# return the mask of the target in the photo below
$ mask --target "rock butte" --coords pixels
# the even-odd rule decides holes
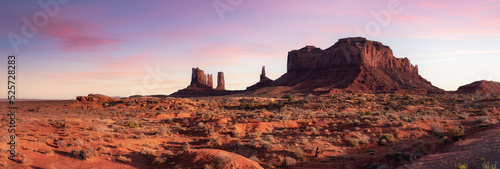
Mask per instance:
[[[470,84],[464,85],[465,86],[460,86],[456,92],[458,93],[467,94],[484,94],[488,93],[493,94],[499,94],[500,92],[500,82],[496,82],[492,81],[480,80],[482,81],[477,81]]]
[[[324,50],[311,46],[307,46],[301,49],[288,52],[287,68],[287,72],[275,81],[274,86],[291,86],[295,89],[300,91],[320,93],[354,92],[371,93],[389,93],[393,92],[402,93],[422,94],[429,93],[443,93],[444,91],[434,86],[418,74],[418,67],[411,64],[408,58],[398,58],[394,57],[391,49],[379,42],[367,40],[361,37],[339,39],[333,46]]]
[[[260,81],[246,88],[246,90],[225,90],[224,72],[218,72],[217,77],[217,86],[214,90],[213,86],[211,74],[205,75],[204,71],[198,68],[193,68],[191,82],[189,86],[170,95],[170,96],[177,97],[216,96],[243,93],[251,95],[253,91],[264,93],[273,87],[286,86],[290,88],[285,91],[288,93],[309,93],[316,94],[339,93],[399,93],[414,94],[445,93],[445,91],[433,85],[418,74],[418,66],[411,65],[409,58],[396,58],[390,48],[377,41],[371,41],[361,37],[351,37],[340,39],[332,46],[323,50],[313,46],[306,46],[300,49],[288,52],[287,63],[287,72],[277,79],[273,81],[266,76],[264,65],[260,77]],[[487,83],[487,85],[478,85],[485,90],[473,90],[479,93],[490,93],[499,91],[495,85]],[[472,87],[465,86],[458,93],[468,93],[473,91]],[[275,88],[281,93],[282,89]],[[479,86],[475,84],[472,86]]]

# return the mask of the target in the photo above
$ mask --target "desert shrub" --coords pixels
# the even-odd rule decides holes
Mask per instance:
[[[90,159],[98,156],[99,154],[95,149],[91,148],[87,148],[87,149],[83,151],[82,156],[82,158],[88,160],[86,159]]]
[[[232,160],[232,157],[224,154],[225,155],[221,155],[217,156],[211,164],[208,164],[204,165],[204,168],[207,169],[213,169],[226,168],[228,164],[230,164]]]
[[[381,140],[385,139],[386,140],[389,142],[394,142],[395,140],[394,136],[391,134],[384,134],[381,136]]]
[[[365,104],[367,102],[363,99],[359,99],[358,102],[358,104]]]
[[[431,131],[432,129],[433,133],[438,134],[443,134],[443,129],[441,125],[439,125],[441,124],[437,122],[432,124],[431,125]]]
[[[117,157],[117,161],[118,161],[126,163],[131,163],[132,161],[132,159],[130,158],[128,158],[124,156],[119,156]]]
[[[349,141],[349,143],[350,145],[355,147],[359,146],[359,141],[360,143],[359,139],[355,138],[351,138]]]
[[[155,158],[151,164],[154,165],[163,164],[168,162],[168,158],[166,157],[159,156]]]
[[[370,141],[370,137],[366,135],[360,134],[361,135],[357,135],[357,137],[359,141],[359,143],[364,144],[368,144]]]
[[[409,96],[404,96],[404,98],[402,99],[406,100],[410,100],[412,98]]]
[[[64,148],[68,147],[67,144],[66,140],[60,140],[56,142],[57,146],[60,148]]]
[[[163,126],[159,128],[158,129],[156,133],[158,135],[162,136],[166,135],[170,135],[171,133],[169,129],[167,127]]]
[[[269,151],[273,149],[274,147],[275,146],[271,143],[270,142],[261,140],[261,148],[265,151]]]
[[[482,163],[482,168],[485,169],[496,169],[496,163],[498,162],[493,163],[495,164],[491,163],[490,165],[490,163],[485,161],[485,162]]]
[[[98,156],[99,155],[97,151],[92,148],[88,148],[85,150],[73,150],[70,152],[70,156],[77,159],[87,160]]]
[[[22,157],[21,163],[25,165],[30,165],[32,162],[32,160],[26,157],[24,157],[23,159]]]
[[[149,148],[143,147],[139,153],[139,154],[144,155],[155,155],[156,153],[157,152]]]
[[[236,130],[234,130],[230,132],[231,137],[235,137],[236,138],[240,137],[240,132]]]
[[[456,165],[456,168],[459,169],[467,169],[467,164],[460,164]]]
[[[127,121],[127,126],[130,128],[138,128],[139,126],[139,124],[138,123],[133,121],[129,121],[128,123]]]
[[[251,133],[247,134],[247,137],[251,139],[257,138],[261,136],[261,134],[257,132],[253,133]]]
[[[222,142],[220,138],[216,136],[212,137],[210,137],[208,143],[207,141],[207,145],[212,147],[215,146],[221,146],[222,144]]]
[[[247,110],[250,110],[254,108],[254,105],[251,103],[249,103],[244,100],[240,101],[240,108]]]
[[[249,157],[249,159],[258,163],[260,162],[260,159],[255,155],[253,155]]]
[[[273,135],[266,135],[266,137],[265,135],[263,139],[266,141],[273,142],[274,140],[274,139]]]
[[[45,154],[49,155],[53,155],[54,154],[54,150],[53,152],[52,148],[48,147],[50,148],[48,148],[45,150]]]
[[[51,139],[56,140],[58,139],[57,135],[53,134],[54,133],[49,133],[46,137],[47,139]]]
[[[212,113],[210,112],[207,112],[203,113],[201,117],[204,122],[205,120],[205,122],[210,120],[212,117]]]
[[[133,138],[138,139],[142,139],[146,138],[146,135],[143,133],[138,134],[140,135],[134,135]]]
[[[298,159],[302,159],[305,155],[304,151],[303,151],[299,146],[294,153],[294,157]]]
[[[84,142],[82,139],[78,138],[79,139],[76,139],[71,142],[71,146],[75,147],[79,147],[83,146]]]
[[[37,137],[37,142],[44,143],[48,140],[47,139],[46,137]]]
[[[187,142],[186,141],[183,145],[182,149],[185,151],[192,149],[191,148],[189,143]]]
[[[459,126],[461,127],[456,127],[452,129],[451,130],[451,134],[452,138],[454,141],[458,141],[460,139],[464,136],[465,136],[465,130],[463,126]]]
[[[286,157],[282,159],[281,162],[282,166],[285,167],[291,167],[295,165],[297,164],[295,163],[297,163],[295,159],[290,157]]]

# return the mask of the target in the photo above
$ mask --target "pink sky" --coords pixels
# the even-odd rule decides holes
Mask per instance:
[[[219,71],[225,72],[227,89],[244,89],[258,81],[261,66],[265,65],[270,78],[275,79],[286,72],[286,62],[287,52],[310,44],[324,49],[334,44],[339,38],[359,36],[359,29],[368,39],[379,41],[391,47],[396,57],[408,57],[413,64],[419,65],[420,74],[435,85],[446,90],[456,90],[459,86],[481,79],[500,81],[500,47],[500,0],[470,1],[417,1],[413,0],[351,1],[331,1],[327,0],[309,1],[292,0],[288,1],[241,0],[241,3],[231,4],[227,0],[187,1],[103,1],[42,0],[38,1],[2,1],[0,5],[0,33],[2,37],[0,44],[0,56],[15,54],[18,58],[18,98],[72,99],[76,96],[91,93],[100,93],[112,96],[128,96],[134,94],[169,94],[187,86],[190,81],[191,67],[198,67],[214,75]],[[26,20],[33,23],[37,30],[31,38],[23,35]],[[25,41],[14,48],[8,34],[20,35]],[[228,5],[225,12],[219,15],[213,3]],[[48,6],[49,12],[38,2],[57,5]],[[5,72],[0,77],[7,80]]]

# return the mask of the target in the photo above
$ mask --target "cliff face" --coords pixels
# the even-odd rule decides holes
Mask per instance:
[[[298,89],[321,91],[324,92],[333,88],[354,91],[371,93],[386,92],[399,92],[410,93],[445,92],[434,86],[429,82],[418,75],[418,67],[411,64],[408,58],[398,58],[394,57],[391,49],[379,42],[366,40],[365,38],[358,37],[354,38],[347,38],[341,39],[332,46],[324,50],[313,46],[307,46],[298,50],[288,52],[287,73],[275,81],[274,85],[281,86],[293,86]]]
[[[307,46],[301,49],[290,51],[288,57],[287,72],[294,71],[302,71],[306,70],[331,68],[352,67],[367,67],[386,68],[397,69],[414,74],[418,74],[418,67],[412,65],[407,58],[396,58],[394,57],[391,49],[379,42],[366,40],[365,38],[358,37],[356,38],[347,38],[341,39],[334,45],[329,48],[322,50],[313,46]]]
[[[216,86],[215,90],[223,91],[225,90],[225,86],[224,73],[222,72],[218,72],[217,81],[217,88]]]
[[[500,93],[500,82],[496,82],[492,81],[480,80],[482,81],[477,81],[470,84],[464,85],[465,86],[460,86],[456,92],[458,93],[465,94],[496,94]]]
[[[391,49],[379,42],[367,40],[361,37],[339,39],[333,46],[323,50],[313,46],[309,46],[288,52],[287,63],[287,72],[279,78],[274,81],[266,77],[265,69],[263,66],[260,81],[245,90],[255,90],[266,87],[287,86],[291,87],[292,92],[324,93],[351,92],[376,93],[390,93],[394,92],[399,93],[419,94],[434,93],[444,93],[444,90],[437,88],[418,74],[418,67],[411,64],[408,58],[395,58]],[[172,95],[203,95],[228,94],[232,91],[225,91],[224,74],[219,72],[217,78],[217,87],[213,90],[212,79],[212,75],[205,75],[203,71],[197,68],[193,68],[192,79],[191,83],[186,89],[180,90]]]
[[[179,97],[183,97],[206,96],[215,96],[231,94],[236,93],[242,91],[226,91],[225,87],[224,76],[224,72],[218,72],[217,81],[217,86],[214,90],[213,85],[213,74],[205,74],[204,71],[198,68],[192,68],[192,72],[190,85],[184,89],[179,90],[176,92],[171,94],[170,96]]]

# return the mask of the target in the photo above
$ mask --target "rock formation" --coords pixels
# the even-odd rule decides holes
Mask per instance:
[[[212,87],[207,84],[207,75],[204,74],[204,71],[198,68],[192,68],[192,76],[190,85],[187,87],[195,90],[203,90],[212,89]]]
[[[476,81],[472,83],[462,86],[460,86],[456,92],[458,93],[465,94],[499,94],[500,92],[500,82],[490,81],[483,80],[479,81]]]
[[[217,164],[217,168],[226,169],[262,169],[262,167],[256,162],[245,157],[241,155],[229,152],[223,150],[213,149],[191,149],[185,151],[181,154],[175,156],[173,160],[177,163],[183,164],[184,167],[191,168],[196,168],[196,166],[203,166],[213,164]]]
[[[225,89],[224,74],[223,72],[218,72],[217,81],[217,86],[214,90],[213,85],[213,78],[212,74],[204,74],[204,71],[198,68],[192,68],[192,76],[190,85],[186,88],[178,91],[170,95],[174,97],[184,97],[207,96],[215,96],[231,94],[238,93],[242,91],[228,91]]]
[[[212,74],[207,74],[207,86],[211,87],[212,89],[213,87],[213,79]]]
[[[371,41],[361,37],[339,39],[333,46],[323,50],[310,45],[300,49],[288,52],[287,63],[287,72],[279,78],[273,81],[266,76],[265,67],[263,66],[259,82],[251,86],[247,87],[247,91],[268,87],[288,86],[291,92],[316,93],[317,94],[347,92],[378,93],[404,93],[413,94],[444,93],[444,90],[437,88],[418,74],[418,67],[411,64],[408,58],[395,58],[391,49],[379,42]],[[192,82],[189,87],[173,94],[173,95],[188,91],[208,91],[204,93],[190,92],[190,96],[198,94],[204,95],[208,95],[214,91],[225,91],[225,93],[215,93],[218,94],[228,94],[235,91],[227,91],[225,89],[223,73],[219,71],[217,79],[217,86],[214,90],[210,82],[211,76],[208,77],[209,81],[208,83],[202,70],[193,68]],[[253,93],[263,93],[257,91]]]
[[[313,46],[307,46],[301,49],[288,52],[287,72],[272,84],[276,86],[292,86],[297,89],[304,90],[313,90],[317,92],[338,92],[339,90],[356,92],[377,93],[392,92],[413,93],[444,92],[443,90],[436,87],[422,77],[418,75],[418,67],[411,64],[408,58],[398,58],[394,57],[391,49],[379,42],[366,40],[367,39],[361,37],[347,38],[341,39],[332,46],[324,50]]]
[[[270,86],[272,84],[273,80],[270,79],[266,76],[265,67],[266,66],[262,66],[262,69],[260,77],[260,81],[255,84],[251,86],[247,87],[247,90],[255,90],[261,88]]]
[[[87,96],[77,96],[76,99],[77,101],[84,102],[94,102],[111,103],[120,100],[119,98],[115,98],[100,94],[90,94]]]
[[[224,73],[222,72],[218,72],[217,81],[217,88],[216,86],[215,90],[224,91],[225,89]]]

